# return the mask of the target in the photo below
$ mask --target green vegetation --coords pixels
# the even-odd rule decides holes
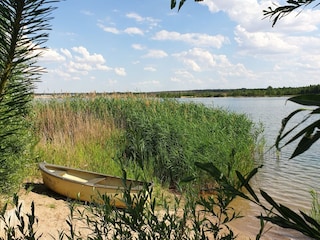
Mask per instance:
[[[206,162],[211,161],[226,173],[236,169],[242,172],[246,172],[253,167],[253,160],[257,138],[260,132],[246,116],[228,112],[221,109],[213,109],[192,103],[180,103],[174,100],[165,100],[146,98],[129,97],[120,98],[96,97],[88,98],[68,97],[63,99],[39,100],[34,105],[36,134],[39,138],[39,143],[36,148],[39,154],[39,161],[45,161],[57,164],[62,164],[95,171],[119,175],[123,166],[127,169],[129,176],[134,177],[138,174],[143,177],[149,178],[154,175],[159,182],[169,185],[174,188],[179,181],[186,176],[193,174],[197,171],[194,165],[195,161]]]
[[[36,65],[36,59],[42,47],[42,45],[47,39],[47,35],[46,31],[49,30],[48,20],[53,7],[46,4],[57,2],[54,0],[47,0],[23,1],[8,0],[0,2],[0,108],[0,193],[9,193],[15,190],[24,177],[23,172],[28,162],[30,162],[33,143],[33,137],[30,131],[30,122],[28,118],[30,110],[30,104],[33,96],[34,82],[38,80],[42,69]]]
[[[313,219],[315,219],[320,225],[320,206],[319,195],[315,190],[311,190],[310,192],[312,199],[312,203],[311,214],[310,214]]]

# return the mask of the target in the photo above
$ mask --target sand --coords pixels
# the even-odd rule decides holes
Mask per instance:
[[[37,231],[37,235],[42,234],[41,239],[59,239],[59,232],[64,231],[69,234],[69,228],[66,221],[70,213],[69,204],[67,199],[51,191],[44,186],[41,180],[35,181],[31,183],[26,183],[26,187],[19,192],[19,199],[23,206],[23,212],[26,213],[30,212],[31,203],[34,202],[35,206],[35,214],[38,219],[38,223],[35,229]],[[239,235],[237,239],[241,240],[254,239],[259,227],[259,222],[253,217],[249,218],[243,218],[233,222],[231,226],[234,232]],[[308,239],[301,235],[294,232],[281,229],[273,226],[271,231],[262,238],[266,240],[277,239]],[[3,237],[3,225],[0,224],[0,237]],[[6,213],[9,216],[14,214],[14,208]]]

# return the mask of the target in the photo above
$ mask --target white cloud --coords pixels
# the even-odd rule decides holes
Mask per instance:
[[[164,30],[157,32],[153,38],[155,40],[163,40],[178,41],[185,42],[192,45],[199,46],[205,46],[210,47],[221,48],[223,44],[229,43],[229,39],[228,38],[221,35],[212,36],[207,34],[193,33],[189,33],[183,34],[176,32],[171,32]]]
[[[148,50],[148,53],[142,56],[145,58],[163,58],[168,56],[168,55],[165,51],[161,50],[160,50],[150,49],[152,50]]]
[[[69,49],[62,48],[59,50],[48,49],[46,52],[48,54],[43,58],[39,60],[46,62],[60,62],[53,69],[52,66],[48,69],[48,73],[54,78],[59,77],[59,79],[67,80],[71,80],[82,79],[83,76],[87,76],[87,79],[95,79],[95,71],[109,71],[113,69],[106,65],[104,57],[101,54],[91,53],[83,46],[71,48],[71,52]],[[123,74],[125,72],[118,69],[115,73]]]
[[[75,52],[80,54],[82,56],[75,56],[75,59],[80,62],[84,62],[93,64],[97,64],[100,65],[105,63],[105,61],[104,57],[100,54],[95,54],[97,53],[90,54],[86,48],[81,46],[77,47],[73,47],[72,50]]]
[[[124,68],[118,67],[120,68],[115,68],[114,70],[117,75],[122,76],[126,76],[126,72]]]
[[[64,56],[63,56],[56,50],[48,48],[48,49],[43,50],[42,54],[41,55],[40,60],[46,62],[61,62],[66,60]]]
[[[133,44],[131,45],[133,49],[137,50],[141,50],[145,49],[145,47],[139,44]]]
[[[126,28],[124,31],[124,33],[126,33],[130,35],[144,35],[143,31],[140,29],[136,27],[129,27],[131,28]]]
[[[199,48],[194,48],[187,51],[180,52],[172,55],[180,60],[194,71],[200,72],[201,71],[206,67],[206,68],[213,67],[215,66],[215,62],[214,57],[209,51]]]
[[[195,77],[188,71],[184,69],[180,69],[176,71],[175,70],[174,74],[179,76],[180,77],[187,78],[187,79],[189,78],[190,79]]]
[[[81,73],[83,75],[87,75],[89,71],[93,70],[93,67],[90,65],[86,63],[74,62],[72,61],[67,64],[68,70],[70,72],[76,73],[74,72]]]
[[[279,33],[265,32],[249,32],[244,28],[238,25],[235,30],[235,39],[243,51],[250,51],[256,54],[284,53],[296,51],[298,49],[296,45],[292,44],[285,35]]]
[[[247,70],[243,64],[232,64],[228,59],[226,55],[215,55],[208,51],[204,49],[198,48],[194,48],[189,50],[174,54],[172,55],[185,64],[187,68],[199,73],[204,71],[217,73],[221,76],[235,76],[252,77],[252,72]],[[187,71],[183,72],[179,71],[180,75],[186,77],[191,77]]]
[[[116,34],[120,34],[120,30],[116,29],[118,28],[112,27],[107,27],[100,23],[98,24],[99,28],[100,28],[104,31],[110,33]]]
[[[126,17],[129,18],[133,19],[139,22],[141,22],[145,20],[145,19],[138,14],[133,12],[131,13],[126,14]]]
[[[127,16],[125,17],[133,19],[138,22],[141,23],[147,23],[150,27],[151,28],[157,26],[160,21],[161,20],[150,17],[143,17],[136,13],[132,12],[125,15]]]
[[[230,19],[244,27],[252,30],[255,29],[260,29],[263,25],[267,26],[266,21],[262,21],[263,16],[262,12],[264,8],[263,7],[266,1],[261,1],[260,6],[257,0],[244,0],[240,1],[236,0],[207,0],[200,3],[207,6],[212,13],[216,13],[220,11],[225,12],[230,18]]]
[[[100,28],[105,32],[116,34],[127,33],[125,34],[134,35],[144,35],[144,31],[139,28],[135,27],[129,27],[124,29],[123,31],[118,29],[114,27],[109,27],[104,25],[100,23],[98,23],[99,28]]]
[[[72,56],[71,52],[67,49],[61,48],[60,51],[68,58],[72,58]]]

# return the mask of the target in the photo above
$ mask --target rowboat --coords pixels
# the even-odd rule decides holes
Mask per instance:
[[[111,204],[118,208],[125,208],[126,204],[123,199],[123,195],[125,186],[130,186],[130,194],[133,195],[146,188],[144,187],[151,187],[151,183],[129,179],[125,181],[122,178],[83,170],[41,162],[39,165],[39,169],[42,175],[44,185],[53,191],[68,198],[88,202],[93,202],[102,203],[102,195],[109,196]]]

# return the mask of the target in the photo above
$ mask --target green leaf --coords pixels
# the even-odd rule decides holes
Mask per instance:
[[[291,159],[303,153],[309,149],[320,137],[320,131],[315,131],[317,132],[311,135],[305,134],[307,135],[303,137],[296,148],[294,152],[291,156],[290,159]]]
[[[214,167],[213,163],[209,162],[205,163],[197,162],[194,164],[199,168],[205,171],[211,175],[215,180],[219,182],[223,182],[227,183],[228,182],[226,178],[222,172],[215,166]]]
[[[242,176],[240,172],[236,171],[237,176],[239,180],[240,180],[242,184],[248,191],[252,197],[253,197],[255,201],[259,203],[260,202],[259,199],[252,188],[251,187],[248,182],[248,180],[247,180]]]
[[[301,227],[305,228],[305,229],[309,228],[309,227],[301,216],[300,216],[292,210],[289,208],[285,206],[280,204],[280,206],[282,213],[283,217],[290,219]]]
[[[184,178],[179,182],[183,183],[187,183],[195,180],[197,178],[194,176],[189,176],[185,178]]]
[[[247,175],[246,180],[248,183],[252,178],[253,177],[257,174],[257,173],[259,169],[263,167],[263,165],[261,165],[255,168]]]
[[[175,8],[176,4],[176,0],[171,0],[171,9]]]
[[[310,106],[320,106],[320,95],[316,95],[314,94],[312,95],[301,95],[293,97],[288,99],[288,101],[291,101],[301,105]]]
[[[260,192],[263,198],[273,207],[281,214],[282,212],[280,207],[281,206],[277,204],[272,198],[272,197],[267,194],[267,193],[262,190],[260,190]]]
[[[187,0],[180,0],[179,7],[178,6],[178,11],[179,11],[185,2]]]
[[[304,213],[305,212],[300,211],[300,213],[308,223],[309,223],[315,227],[320,231],[320,225],[316,220]],[[319,233],[320,235],[320,232]]]
[[[301,123],[300,123],[296,125],[288,131],[283,135],[281,134],[283,133],[285,128],[292,117],[293,117],[298,113],[302,111],[305,111],[305,109],[298,109],[288,115],[287,117],[282,120],[282,125],[280,130],[279,131],[276,141],[275,145],[278,150],[280,149],[279,145],[280,141],[281,141],[288,135],[298,127]]]

